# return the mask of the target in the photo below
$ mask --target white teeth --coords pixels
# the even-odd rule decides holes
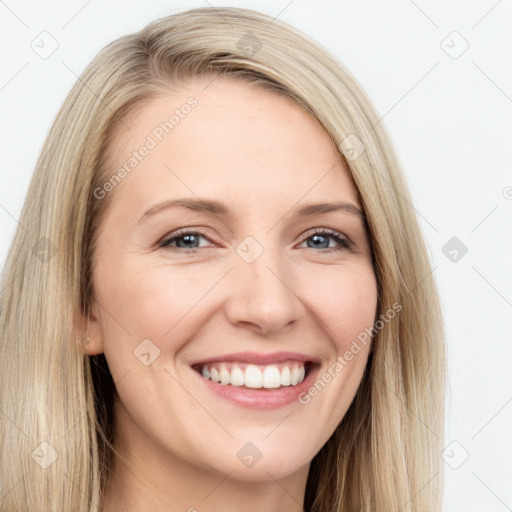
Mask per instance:
[[[230,380],[230,373],[225,367],[225,365],[221,365],[220,372],[219,370],[220,380],[220,384],[225,385],[229,384]]]
[[[243,386],[245,381],[244,374],[244,372],[237,366],[236,366],[232,369],[230,377],[231,385],[236,386]]]
[[[213,366],[210,371],[211,375],[211,380],[214,382],[220,382],[220,378],[219,373]]]
[[[262,373],[258,367],[254,365],[248,365],[245,370],[244,374],[245,386],[251,388],[261,388],[263,385]]]
[[[281,383],[281,375],[277,367],[273,365],[266,367],[263,373],[263,386],[266,388],[276,388],[280,387]]]
[[[293,370],[291,372],[291,385],[296,385],[298,384],[298,380],[299,374],[297,366],[294,366]],[[213,381],[213,376],[212,379]],[[212,369],[213,371],[213,368]]]
[[[291,362],[283,364],[280,371],[277,364],[272,365],[260,366],[252,364],[242,365],[243,369],[236,363],[219,363],[215,365],[206,365],[202,367],[201,372],[204,378],[209,379],[222,385],[243,386],[256,389],[260,388],[273,389],[279,388],[283,386],[294,386],[302,382],[305,377],[305,368],[304,363]]]
[[[285,366],[281,372],[281,385],[286,386],[292,385],[291,384],[290,376],[291,376],[289,367],[287,366]]]

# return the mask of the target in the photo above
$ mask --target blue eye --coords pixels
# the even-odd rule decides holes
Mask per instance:
[[[159,247],[171,247],[177,249],[195,249],[199,248],[197,244],[200,238],[208,240],[205,236],[198,232],[190,231],[182,231],[178,232],[172,237],[159,243]],[[176,245],[170,245],[175,243],[176,241]]]
[[[350,249],[353,244],[345,237],[340,233],[332,230],[322,229],[309,234],[302,243],[312,240],[312,244],[307,248],[320,248],[324,252],[329,252]],[[172,237],[163,240],[157,245],[162,248],[167,248],[175,250],[182,249],[193,251],[205,246],[198,245],[201,238],[210,241],[202,232],[190,231],[184,229],[175,233]],[[334,247],[330,246],[330,239],[334,240],[338,245]]]
[[[341,250],[345,249],[349,249],[352,247],[352,243],[340,233],[326,229],[322,229],[324,230],[319,230],[310,234],[305,238],[303,243],[309,240],[313,240],[313,245],[308,245],[308,248],[317,248],[319,247],[324,250],[321,252],[329,252]],[[339,247],[329,247],[330,239],[335,240]]]

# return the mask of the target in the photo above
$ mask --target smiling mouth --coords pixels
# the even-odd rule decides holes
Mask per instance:
[[[206,379],[222,385],[240,387],[250,389],[255,389],[270,390],[296,386],[303,382],[310,372],[315,363],[308,361],[289,360],[275,364],[262,365],[239,362],[220,362],[200,364],[193,365],[192,368]]]

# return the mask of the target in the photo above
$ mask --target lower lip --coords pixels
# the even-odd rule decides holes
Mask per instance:
[[[281,386],[280,388],[270,389],[262,388],[252,389],[240,386],[223,385],[204,378],[200,373],[193,369],[192,370],[209,390],[239,406],[247,409],[270,410],[286,406],[298,401],[299,395],[306,392],[311,385],[319,369],[319,365],[313,365],[310,368],[304,380],[299,384],[295,386]]]

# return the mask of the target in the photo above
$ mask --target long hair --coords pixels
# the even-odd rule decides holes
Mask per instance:
[[[0,511],[95,512],[101,510],[102,490],[111,468],[114,434],[112,430],[115,387],[103,355],[86,356],[82,350],[84,331],[80,318],[87,317],[92,299],[92,267],[98,226],[107,211],[112,195],[99,199],[94,192],[111,177],[114,162],[110,143],[125,117],[155,97],[195,78],[222,74],[253,83],[293,99],[322,125],[346,162],[366,216],[378,289],[377,319],[394,309],[396,314],[373,332],[373,350],[357,393],[345,417],[311,463],[305,494],[306,512],[397,512],[441,511],[443,474],[440,457],[443,441],[445,366],[444,337],[438,296],[426,248],[399,163],[382,123],[366,94],[346,69],[319,44],[285,23],[255,11],[229,7],[192,9],[154,21],[138,32],[118,38],[99,52],[72,87],[47,137],[34,172],[2,276],[0,311]]]

